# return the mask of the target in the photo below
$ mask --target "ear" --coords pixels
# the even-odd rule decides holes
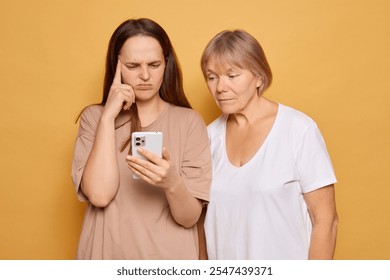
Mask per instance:
[[[258,90],[258,91],[262,92],[264,84],[263,81],[263,77],[260,75],[258,75],[256,86],[256,87]]]

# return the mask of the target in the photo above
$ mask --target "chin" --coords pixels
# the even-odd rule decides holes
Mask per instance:
[[[238,110],[239,109],[236,103],[234,102],[217,102],[217,104],[220,110],[225,114],[229,114],[236,113]]]
[[[157,93],[151,90],[143,90],[141,91],[135,91],[135,95],[138,100],[142,100],[144,101],[149,100],[155,98],[155,96],[159,94],[157,91]]]
[[[224,114],[232,114],[238,112],[232,108],[228,108],[220,107],[221,112]]]

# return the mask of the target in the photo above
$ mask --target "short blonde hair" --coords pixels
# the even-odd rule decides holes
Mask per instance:
[[[272,73],[264,52],[259,42],[254,37],[244,30],[234,30],[232,31],[226,30],[217,34],[207,45],[201,57],[201,69],[206,80],[207,65],[212,58],[217,65],[217,66],[226,63],[240,68],[249,70],[255,75],[261,75],[263,83],[261,87],[261,92],[263,92],[271,85],[272,79]]]

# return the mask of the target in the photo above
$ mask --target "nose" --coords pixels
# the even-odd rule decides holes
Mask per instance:
[[[226,91],[226,85],[225,81],[223,77],[220,77],[217,81],[217,85],[216,89],[218,93],[220,93]]]
[[[148,67],[146,66],[142,67],[141,66],[141,71],[139,77],[144,81],[145,81],[149,80],[150,76],[148,69]]]

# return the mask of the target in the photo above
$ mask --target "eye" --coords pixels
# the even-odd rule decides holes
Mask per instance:
[[[216,79],[217,79],[216,75],[208,75],[207,78],[208,81],[212,81]]]
[[[138,64],[126,64],[126,66],[125,64],[126,68],[131,69],[129,70],[134,69],[138,67]]]
[[[228,77],[229,79],[233,79],[239,76],[238,74],[229,74]]]
[[[161,63],[153,63],[148,65],[150,66],[150,67],[154,69],[156,69],[160,67]]]

